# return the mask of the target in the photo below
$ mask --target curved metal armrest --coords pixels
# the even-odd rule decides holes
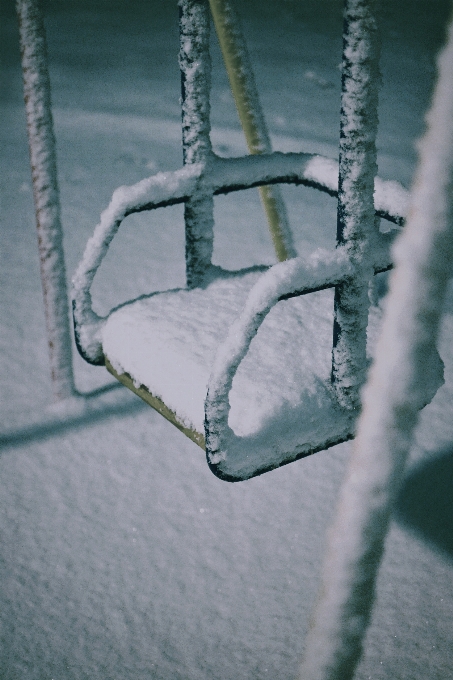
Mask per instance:
[[[202,173],[202,166],[194,163],[172,173],[159,173],[132,186],[120,186],[113,194],[110,204],[102,214],[101,219],[87,245],[83,256],[73,278],[73,309],[75,333],[78,350],[87,361],[93,364],[104,364],[104,360],[100,338],[100,332],[105,320],[93,311],[90,290],[95,275],[121,223],[129,214],[183,202],[195,189],[197,181]]]
[[[205,419],[206,449],[209,462],[214,465],[226,459],[226,453],[229,439],[234,435],[228,424],[228,418],[230,409],[229,396],[235,374],[261,324],[274,305],[280,300],[295,295],[300,295],[335,286],[353,274],[353,269],[345,248],[338,248],[334,251],[317,250],[309,259],[299,257],[275,265],[264,274],[251,290],[242,313],[231,326],[227,338],[218,350],[209,382],[205,406]]]
[[[317,250],[310,258],[299,257],[275,265],[262,275],[249,294],[243,311],[230,328],[227,338],[218,350],[209,382],[205,406],[205,426],[206,450],[209,462],[214,466],[226,459],[228,444],[234,434],[228,424],[230,408],[229,397],[234,377],[241,362],[247,353],[251,342],[270,310],[281,300],[333,287],[354,275],[354,267],[345,247],[339,247],[334,251]],[[378,234],[373,252],[373,268],[375,274],[388,269],[392,266],[389,252],[395,236],[395,232],[386,234]]]

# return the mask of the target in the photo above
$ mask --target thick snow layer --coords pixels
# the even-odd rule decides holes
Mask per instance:
[[[291,680],[296,677],[320,576],[326,529],[332,516],[350,445],[343,444],[242,484],[225,484],[211,474],[200,449],[149,407],[119,387],[86,401],[100,406],[72,416],[43,415],[51,393],[23,104],[17,28],[11,0],[2,3],[2,62],[7,85],[2,92],[2,221],[0,283],[1,454],[0,458],[1,624],[0,676],[6,680],[121,678],[125,680]],[[74,2],[46,3],[48,38],[67,271],[73,273],[100,214],[118,185],[132,185],[157,172],[181,167],[177,9],[169,2]],[[448,291],[439,344],[447,381],[423,413],[391,528],[377,587],[377,601],[356,680],[444,680],[451,675],[453,615],[451,507],[453,368],[453,294]],[[274,149],[336,156],[338,139],[341,3],[312,1],[244,3],[239,5]],[[439,44],[449,2],[386,2],[382,67],[384,80],[379,113],[378,162],[380,176],[409,186],[414,166],[413,140],[421,134],[433,73],[433,54]],[[151,292],[184,287],[184,255],[182,206],[127,217],[96,278],[92,294],[102,313],[120,302]],[[276,262],[255,189],[216,198],[215,263],[231,269]],[[333,248],[335,237],[335,199],[308,188],[283,187],[297,250],[308,256],[316,247]],[[212,99],[214,150],[223,156],[247,153],[218,52],[213,50],[214,88]],[[91,392],[111,382],[108,371],[85,364],[75,353],[74,364],[78,390]],[[385,274],[376,278],[376,295],[385,290]]]
[[[229,357],[228,348],[239,330],[231,329],[229,346],[224,342],[233,323],[239,317],[251,289],[263,273],[259,271],[239,276],[220,278],[204,289],[171,291],[150,296],[120,308],[111,314],[102,331],[102,341],[104,352],[117,372],[128,372],[138,386],[144,385],[178,415],[186,426],[204,433],[204,406],[209,378],[217,352],[222,347],[222,357]],[[305,399],[304,393],[312,394],[316,403],[316,390],[318,383],[327,383],[330,375],[332,312],[332,293],[320,293],[280,302],[263,324],[251,350],[235,377],[231,400],[230,426],[238,436],[254,434],[283,410],[285,404],[296,410]]]
[[[318,250],[309,258],[298,258],[276,265],[263,274],[261,270],[231,273],[218,270],[215,279],[204,288],[156,293],[126,304],[111,313],[103,325],[100,336],[103,352],[117,373],[128,373],[137,388],[143,386],[175,414],[180,424],[203,435],[206,423],[209,462],[215,465],[222,463],[219,473],[228,478],[244,478],[294,459],[298,455],[321,449],[348,438],[352,432],[353,420],[337,406],[330,384],[333,310],[333,295],[319,290],[344,280],[352,271],[345,249],[339,248],[331,252]],[[378,332],[378,308],[373,308],[367,343],[372,349]],[[311,290],[318,291],[288,300],[289,294]]]
[[[187,427],[204,433],[204,401],[206,396],[208,380],[217,349],[226,335],[231,324],[241,311],[251,287],[262,274],[258,271],[239,277],[220,278],[205,289],[169,291],[148,297],[122,307],[110,315],[102,331],[102,349],[118,373],[127,372],[138,386],[143,385],[175,412]],[[242,394],[238,418],[248,413],[253,422],[244,425],[246,430],[254,427],[254,420],[260,420],[260,416],[252,406],[246,407],[251,388],[249,384],[248,394]]]

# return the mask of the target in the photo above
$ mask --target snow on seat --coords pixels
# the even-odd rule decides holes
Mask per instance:
[[[226,392],[219,401],[227,404],[229,437],[228,460],[208,453],[208,459],[219,477],[232,481],[246,478],[352,437],[352,420],[350,412],[339,407],[332,391],[331,367],[333,309],[333,291],[323,290],[295,297],[287,297],[284,292],[310,285],[316,290],[318,279],[329,285],[347,272],[348,264],[339,251],[328,253],[320,251],[307,261],[300,258],[274,266],[263,275],[262,268],[240,272],[218,272],[218,277],[204,288],[174,290],[152,294],[126,304],[110,314],[102,329],[102,344],[107,367],[119,379],[175,424],[196,443],[205,449],[205,418],[216,421],[215,406],[209,410],[207,397],[208,385],[215,392],[216,380]],[[230,360],[236,345],[241,347],[239,361]],[[241,339],[254,316],[257,320],[247,332],[251,341]],[[226,371],[219,367],[227,361]]]
[[[249,292],[262,272],[251,272],[240,276],[236,275],[218,279],[204,289],[168,291],[143,298],[118,309],[110,315],[101,333],[105,357],[118,374],[128,373],[136,388],[142,386],[167,405],[184,428],[198,432],[198,443],[204,442],[204,406],[209,378],[217,351],[226,337],[231,326],[244,307]],[[230,396],[231,411],[228,422],[235,434],[241,437],[255,435],[270,421],[279,421],[283,430],[291,428],[296,415],[299,419],[306,408],[306,400],[317,403],[309,408],[308,421],[313,422],[313,414],[323,402],[326,409],[332,411],[331,400],[321,396],[330,379],[333,312],[332,292],[322,291],[311,295],[281,301],[271,310],[251,344],[250,350],[238,369]],[[320,424],[328,414],[322,413]]]
[[[102,331],[102,344],[105,357],[118,374],[128,373],[136,387],[142,386],[165,404],[175,414],[178,421],[185,429],[196,432],[195,441],[204,447],[204,405],[209,377],[217,349],[225,338],[232,323],[244,305],[250,290],[262,273],[258,270],[241,275],[226,276],[214,281],[204,289],[200,288],[192,290],[181,289],[154,294],[125,305],[110,315]]]
[[[81,354],[90,364],[103,365],[206,450],[208,465],[218,477],[232,482],[248,478],[351,438],[367,367],[368,288],[373,275],[391,267],[389,248],[394,235],[379,233],[379,216],[401,226],[406,212],[406,191],[395,182],[385,182],[376,177],[377,86],[379,81],[378,58],[373,20],[363,34],[356,37],[354,21],[345,27],[361,47],[344,58],[339,162],[308,153],[266,153],[238,158],[221,158],[213,152],[210,136],[209,103],[210,80],[209,17],[207,0],[181,0],[181,42],[183,167],[173,172],[161,172],[130,187],[118,187],[89,241],[73,280],[73,306],[76,343]],[[283,183],[305,185],[338,197],[337,246],[333,252],[315,252],[311,258],[295,257],[270,268],[227,273],[212,265],[215,196],[259,186]],[[184,202],[187,289],[155,293],[119,307],[102,319],[93,309],[90,290],[95,275],[122,221],[132,213],[162,208]]]

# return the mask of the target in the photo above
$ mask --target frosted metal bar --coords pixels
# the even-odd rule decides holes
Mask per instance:
[[[453,254],[453,205],[451,188],[453,184],[453,21],[448,28],[448,43],[438,58],[438,79],[427,121],[427,132],[419,145],[420,157],[411,194],[407,224],[394,248],[395,268],[392,273],[383,324],[368,382],[363,392],[363,407],[345,481],[342,486],[336,518],[329,534],[329,543],[323,568],[321,595],[307,640],[305,661],[300,674],[300,680],[351,680],[359,661],[375,595],[376,581],[393,503],[398,495],[420,408],[431,400],[441,382],[441,374],[436,348],[445,297],[452,270]]]
[[[122,186],[115,191],[108,207],[103,212],[73,277],[73,313],[76,344],[80,354],[90,363],[103,365],[104,357],[99,333],[105,320],[93,312],[90,289],[97,271],[109,247],[123,220],[130,214],[187,202],[195,193],[202,179],[203,168],[202,164],[190,164],[173,172],[159,173],[128,187]],[[284,154],[276,152],[270,155],[258,155],[239,158],[223,159],[213,156],[210,166],[209,179],[210,192],[217,194],[240,190],[275,180],[303,184],[336,196],[338,179],[337,164],[333,160],[309,154]],[[376,213],[394,222],[400,223],[405,217],[407,193],[398,183],[378,181],[375,194]],[[372,265],[375,273],[386,270],[391,266],[389,249],[395,233],[376,235],[372,255]]]
[[[209,46],[210,15],[207,0],[180,0],[180,61],[182,92],[182,117],[183,159],[185,165],[200,164],[206,169],[211,159],[212,153],[210,137],[210,107],[211,65]],[[210,267],[213,249],[213,194],[205,187],[202,176],[197,190],[185,204],[186,256],[186,277],[188,287],[195,287],[202,284],[206,274]]]
[[[376,149],[378,90],[380,82],[379,63],[380,43],[376,18],[377,0],[346,0],[344,15],[343,61],[340,136],[337,243],[346,247],[355,266],[355,272],[350,281],[337,287],[335,293],[335,309],[333,343],[332,379],[340,406],[357,411],[360,404],[359,389],[366,379],[366,332],[369,306],[368,285],[372,275],[370,255],[373,237],[378,229],[375,216],[373,197],[375,176],[377,171]]]
[[[16,7],[19,22],[25,104],[38,240],[41,279],[43,292],[52,385],[55,400],[67,398],[75,394],[73,374],[68,302],[57,174],[55,144],[51,108],[50,85],[47,63],[47,54],[45,30],[38,0],[17,0]]]
[[[236,106],[250,154],[272,153],[271,144],[255,81],[252,67],[246,43],[244,39],[239,18],[230,0],[209,0],[215,26]],[[294,247],[293,240],[281,191],[278,186],[261,186],[259,192],[268,222],[270,233],[278,260],[282,261],[297,255]]]

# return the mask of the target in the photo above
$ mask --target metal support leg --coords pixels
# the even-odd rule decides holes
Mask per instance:
[[[53,393],[56,400],[67,398],[75,394],[72,360],[69,313],[58,185],[57,177],[55,143],[52,119],[45,30],[38,0],[17,0],[16,7],[19,21],[25,104],[37,229],[41,277],[43,293]]]
[[[332,380],[340,405],[351,410],[359,409],[359,390],[366,378],[366,332],[369,306],[368,295],[369,281],[373,275],[370,256],[373,238],[378,228],[374,207],[374,181],[377,169],[376,149],[378,90],[380,82],[379,64],[380,42],[375,15],[378,0],[347,0],[345,4],[340,139],[340,156],[337,237],[338,244],[347,247],[355,267],[354,278],[336,288],[333,348]]]
[[[183,158],[185,165],[196,164],[209,165],[212,150],[210,138],[210,93],[211,63],[209,51],[209,39],[210,17],[207,0],[180,0],[180,60],[182,91]],[[201,179],[198,193],[185,203],[186,253],[186,275],[188,287],[195,287],[203,283],[204,278],[211,265],[213,246],[213,195],[203,192],[203,183]]]

